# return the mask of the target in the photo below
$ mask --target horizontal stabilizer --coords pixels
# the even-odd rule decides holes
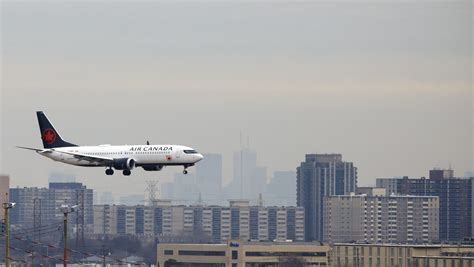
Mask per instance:
[[[31,148],[29,147],[15,146],[18,148],[29,150],[36,151],[36,152],[40,152],[44,150],[44,149]]]

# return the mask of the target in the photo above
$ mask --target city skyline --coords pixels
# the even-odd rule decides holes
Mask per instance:
[[[419,2],[389,3],[360,3],[352,5],[345,3],[229,3],[201,5],[197,3],[28,3],[2,2],[2,52],[0,173],[11,175],[13,185],[45,184],[50,172],[56,171],[69,173],[98,190],[108,190],[111,184],[115,192],[142,192],[145,180],[171,181],[174,170],[152,173],[138,171],[130,179],[120,176],[104,177],[101,169],[83,169],[56,164],[15,148],[16,145],[41,146],[34,112],[39,109],[47,112],[64,137],[79,144],[119,144],[172,143],[189,145],[204,153],[222,152],[224,185],[232,178],[231,154],[241,147],[240,135],[249,136],[250,146],[259,153],[259,166],[267,166],[267,173],[282,170],[293,170],[307,153],[341,153],[359,167],[360,184],[370,184],[375,178],[406,175],[424,176],[427,169],[451,166],[461,174],[473,170],[472,67],[472,2],[453,1],[448,3]]]
[[[172,178],[166,177],[166,180],[158,180],[158,198],[169,199],[184,203],[195,203],[199,198],[199,193],[203,194],[210,191],[200,191],[203,187],[197,183],[196,171],[191,171],[189,175],[184,175],[179,171],[175,171],[170,174]],[[258,193],[253,197],[246,195],[240,197],[240,177],[234,173],[230,178],[226,184],[222,183],[222,187],[220,192],[213,192],[207,197],[200,196],[205,203],[219,203],[228,201],[230,199],[245,199],[257,202]],[[35,184],[16,184],[14,177],[8,174],[2,174],[10,177],[10,188],[36,187],[41,188],[47,187],[50,182],[79,182],[88,185],[89,179],[82,177],[77,177],[71,173],[64,171],[59,172],[55,170],[50,173],[46,181]],[[109,186],[104,188],[100,187],[96,188],[92,187],[97,194],[107,193],[111,193],[114,199],[116,204],[124,204],[120,199],[125,199],[129,197],[136,198],[141,194],[143,194],[141,202],[145,203],[146,187],[146,180],[142,184],[138,184],[143,188],[138,191],[115,192],[111,192]],[[286,198],[290,195],[296,196],[296,182],[297,176],[296,172],[297,166],[292,170],[276,170],[272,173],[265,174],[266,180],[265,188],[271,188],[273,183],[277,181],[275,176],[285,173],[288,178],[288,174],[292,173],[294,177],[291,181],[292,186],[287,188],[293,188],[294,192],[287,192]],[[451,168],[431,168],[425,171],[422,176],[416,176],[408,174],[392,175],[387,176],[386,178],[393,179],[405,177],[429,177],[430,170],[449,170],[453,177],[473,177],[471,172],[466,172],[462,174]],[[262,191],[259,193],[265,193],[262,198],[266,202],[275,203],[283,198],[273,195],[274,191]],[[176,188],[179,192],[176,198],[171,196],[169,192],[163,194],[163,186],[167,187],[171,186],[175,187],[184,186],[183,188]],[[384,177],[374,177],[370,182],[361,184],[359,182],[361,177],[358,177],[358,186],[362,187],[367,186],[372,187],[377,186],[377,180]],[[203,153],[219,157],[223,163],[224,161],[219,153]],[[254,151],[251,153],[259,153],[248,148],[241,148],[245,151]],[[185,182],[175,184],[177,178]],[[231,189],[234,182],[239,188]],[[256,166],[259,168],[269,168],[266,166]],[[331,153],[325,153],[322,155],[331,155]],[[211,173],[219,170],[209,170]],[[227,180],[222,175],[222,181]],[[233,152],[238,154],[238,150]],[[310,155],[315,153],[304,154]],[[227,189],[232,191],[224,191]],[[296,200],[292,199],[290,202]]]
[[[0,0],[0,196],[3,202],[0,262],[4,265],[111,265],[135,265],[233,267],[250,266],[375,266],[382,267],[445,266],[474,266],[474,107],[473,0],[252,1],[182,1],[160,0],[132,1],[26,1]]]

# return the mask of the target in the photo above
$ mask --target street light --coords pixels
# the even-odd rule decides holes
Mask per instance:
[[[5,202],[7,203],[3,203],[4,212],[5,228],[5,266],[8,267],[10,266],[10,244],[9,225],[9,209],[13,208],[17,205],[16,204],[15,202]]]
[[[62,204],[59,209],[63,214],[64,215],[63,220],[63,229],[64,231],[63,236],[64,242],[63,249],[64,247],[63,254],[63,266],[66,267],[67,267],[67,228],[68,214],[77,210],[78,205],[70,206]]]

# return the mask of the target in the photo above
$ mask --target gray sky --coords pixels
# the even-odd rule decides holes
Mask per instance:
[[[113,191],[121,194],[143,193],[145,180],[157,179],[166,181],[182,168],[170,168],[163,172],[135,171],[132,177],[105,176],[101,168],[82,168],[57,163],[30,152],[14,149],[15,145],[40,147],[39,132],[34,111],[43,109],[66,140],[80,144],[142,144],[148,139],[153,142],[189,145],[202,152],[223,153],[225,183],[231,179],[232,151],[239,149],[239,132],[250,136],[250,146],[257,151],[259,164],[269,167],[269,174],[275,170],[294,170],[306,153],[342,153],[345,160],[353,161],[359,169],[359,184],[375,184],[375,177],[408,175],[423,176],[433,167],[453,167],[458,175],[474,168],[473,150],[472,23],[472,2],[409,2],[358,2],[272,3],[155,3],[151,2],[131,3],[67,3],[1,2],[1,150],[0,173],[11,174],[13,186],[45,186],[49,173],[57,171],[75,174],[79,180],[99,191]]]

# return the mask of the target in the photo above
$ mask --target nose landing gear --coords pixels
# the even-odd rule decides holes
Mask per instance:
[[[186,174],[188,173],[187,168],[192,166],[195,164],[187,164],[182,167],[184,167],[183,174],[187,175]]]

